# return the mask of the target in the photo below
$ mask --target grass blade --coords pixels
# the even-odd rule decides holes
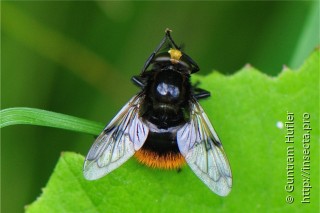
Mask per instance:
[[[11,108],[5,109],[0,111],[1,122],[0,123],[0,128],[6,127],[6,126],[23,124],[32,125],[44,126],[58,128],[73,131],[86,133],[96,135],[100,133],[104,126],[103,124],[96,122],[76,117],[72,116],[39,109],[19,107],[20,108]]]

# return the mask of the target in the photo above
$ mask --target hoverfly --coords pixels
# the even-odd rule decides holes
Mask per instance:
[[[198,102],[198,100],[209,97],[209,92],[191,85],[190,80],[190,75],[200,70],[198,65],[176,45],[170,34],[170,30],[166,29],[164,38],[147,60],[139,76],[133,76],[132,80],[141,90],[120,111],[105,128],[95,141],[86,157],[83,170],[85,178],[89,180],[99,179],[120,166],[134,155],[141,163],[151,167],[167,169],[180,169],[186,162],[194,172],[212,191],[221,196],[225,196],[230,192],[232,185],[232,173],[225,152],[219,139],[207,116]]]

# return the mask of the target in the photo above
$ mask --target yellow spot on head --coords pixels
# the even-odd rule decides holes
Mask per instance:
[[[169,53],[171,58],[171,62],[175,64],[176,63],[178,63],[182,55],[182,52],[181,51],[176,49],[170,48],[171,49],[167,52]]]

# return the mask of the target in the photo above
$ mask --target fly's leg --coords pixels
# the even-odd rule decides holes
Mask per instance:
[[[143,89],[145,87],[146,83],[141,76],[133,76],[131,79],[135,85]]]

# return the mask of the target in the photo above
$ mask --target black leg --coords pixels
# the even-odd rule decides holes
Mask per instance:
[[[179,50],[180,50],[180,46],[179,48],[177,44],[176,46],[176,44],[172,38],[170,33],[171,31],[171,30],[167,28],[165,31],[166,35],[166,38],[168,38],[170,42],[171,42],[174,47],[175,48]]]
[[[136,85],[141,88],[144,88],[146,83],[144,81],[142,78],[143,77],[137,76],[133,76],[131,79],[135,85]]]
[[[194,91],[194,96],[197,100],[202,99],[209,97],[210,97],[211,93],[210,95],[210,92],[200,88],[195,88]]]
[[[183,52],[182,57],[183,57],[189,62],[190,62],[192,66],[192,70],[191,73],[194,73],[200,70],[199,67],[194,60],[192,60],[190,56],[189,56]],[[178,47],[172,38],[170,32],[172,31],[168,29],[165,30],[166,34],[167,37],[175,48],[179,50],[182,48]]]
[[[165,31],[165,35],[161,42],[160,43],[154,51],[149,57],[144,65],[144,66],[142,70],[140,75],[142,75],[146,70],[151,63],[155,56],[158,52],[163,46],[166,42],[168,40],[170,41],[173,47],[179,50],[181,50],[180,49],[173,40],[170,34],[171,30],[167,28]],[[195,67],[199,68],[198,67],[194,61],[188,56],[187,57],[189,61],[190,59],[192,63]]]
[[[165,36],[157,47],[154,51],[149,57],[144,65],[144,66],[141,72],[141,75],[145,72],[148,67],[158,51],[160,50],[165,43],[167,39],[167,33]]]
[[[174,48],[178,50],[182,49],[175,43],[170,34],[171,30],[167,29],[165,31],[165,35],[161,42],[160,43],[154,51],[149,57],[145,63],[143,67],[140,75],[142,75],[147,69],[151,63],[155,56],[158,52],[168,40]],[[182,52],[182,56],[185,60],[191,64],[192,68],[191,73],[194,73],[199,71],[200,70],[199,67],[194,60],[191,59],[188,55],[181,51]]]
[[[191,73],[195,73],[199,71],[200,69],[198,65],[197,65],[195,61],[194,62],[192,58],[191,60],[191,57],[184,53],[183,54],[182,58],[183,56],[187,61],[191,63],[192,67]]]

